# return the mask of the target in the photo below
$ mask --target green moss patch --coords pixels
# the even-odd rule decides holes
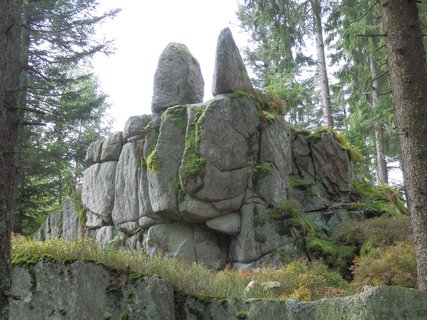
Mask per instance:
[[[268,219],[273,222],[277,233],[283,235],[288,234],[285,226],[286,224],[290,227],[293,227],[304,235],[314,232],[314,227],[306,217],[302,214],[301,210],[294,205],[290,203],[281,203],[276,207],[271,210],[268,215]]]
[[[308,136],[311,141],[318,139],[322,139],[321,138],[324,133],[328,133],[332,135],[340,147],[342,149],[346,151],[351,161],[356,162],[360,162],[364,160],[363,156],[359,149],[346,140],[343,134],[337,132],[330,128],[324,127],[320,127],[313,133]]]
[[[303,191],[308,191],[312,189],[312,188],[316,186],[316,183],[312,182],[308,182],[302,179],[297,177],[297,176],[292,175],[290,176],[289,177],[289,182],[290,186],[296,189]]]
[[[148,171],[158,171],[160,167],[161,162],[159,158],[158,157],[157,151],[155,148],[148,156],[146,159],[146,167]]]
[[[260,162],[253,167],[253,172],[265,175],[271,175],[273,172],[273,167],[272,163],[268,162]]]
[[[181,105],[173,107],[172,107],[163,112],[161,116],[163,120],[167,118],[182,131],[185,132],[185,131],[187,127],[187,106],[185,105]]]
[[[286,112],[286,102],[277,95],[273,93],[264,92],[259,90],[237,90],[232,93],[232,99],[240,97],[247,97],[251,99],[255,104],[259,112],[258,114],[260,118],[265,120],[268,122],[273,122],[280,119],[282,115]]]
[[[206,158],[200,154],[199,150],[200,138],[200,124],[203,118],[206,107],[199,107],[196,111],[195,119],[192,123],[188,125],[186,135],[185,143],[184,147],[183,164],[183,176],[181,177],[184,181],[188,181],[191,177],[198,176],[204,176],[206,169]]]
[[[360,180],[355,180],[353,183],[352,197],[355,202],[351,203],[352,209],[354,211],[362,213],[367,217],[380,216],[384,214],[391,216],[402,215],[409,215],[409,211],[404,202],[402,195],[395,189],[387,185],[374,186]]]

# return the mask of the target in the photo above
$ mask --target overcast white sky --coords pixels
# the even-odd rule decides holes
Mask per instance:
[[[102,90],[110,96],[109,101],[112,106],[110,112],[114,121],[114,131],[122,131],[125,122],[130,116],[151,113],[151,104],[153,80],[159,56],[168,43],[177,42],[185,44],[200,63],[205,83],[205,101],[211,98],[211,88],[217,39],[221,30],[226,27],[230,28],[238,46],[243,48],[246,39],[239,27],[235,13],[237,9],[238,0],[157,0],[153,1],[139,0],[99,0],[102,11],[118,7],[123,9],[116,19],[109,21],[103,25],[99,32],[100,36],[104,35],[115,40],[116,53],[110,57],[98,56],[94,62],[95,72],[98,77]]]

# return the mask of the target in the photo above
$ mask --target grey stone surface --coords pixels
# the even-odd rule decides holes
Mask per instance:
[[[218,239],[213,231],[202,226],[176,222],[169,224],[158,224],[151,227],[144,237],[143,245],[146,252],[150,257],[165,253],[169,256],[178,259],[201,262],[208,266],[219,267],[224,267],[226,255],[226,250],[220,246]]]
[[[243,167],[243,168],[230,171],[221,171],[207,161],[206,169],[206,173],[204,177],[204,183],[202,189],[195,194],[197,198],[207,201],[217,202],[235,198],[244,194],[250,173],[250,167]],[[226,208],[222,209],[226,211]]]
[[[191,54],[185,45],[177,43],[169,43],[160,56],[155,74],[154,81],[152,104],[151,109],[153,113],[158,113],[163,111],[169,107],[182,104],[189,104],[202,102],[204,93],[204,82],[199,63]]]
[[[333,195],[345,194],[350,192],[352,187],[352,173],[350,160],[347,152],[340,147],[331,133],[326,132],[321,135],[321,138],[312,139],[311,143],[311,147],[315,171],[318,178],[326,188],[327,192]]]
[[[14,266],[12,274],[12,295],[21,299],[11,299],[10,310],[10,320],[51,319],[61,319],[65,320],[78,319],[94,320],[103,319],[122,319],[126,313],[128,319],[175,320],[173,287],[164,280],[157,277],[145,277],[129,281],[126,275],[107,270],[103,267],[94,263],[75,262],[71,264],[59,265],[48,263],[40,263],[28,269],[22,266]]]
[[[146,160],[152,151],[155,149],[158,139],[161,121],[161,115],[155,114],[152,121],[147,125],[146,134],[144,139],[143,152],[143,158],[145,165],[141,165],[139,179],[139,190],[138,194],[139,210],[139,214],[140,218],[145,216],[149,216],[153,215],[153,211],[150,198],[149,191],[149,184],[147,176]]]
[[[103,144],[102,145],[101,162],[112,161],[118,161],[122,147],[123,141],[123,134],[122,132],[118,132],[105,139]]]
[[[184,220],[192,222],[204,222],[208,220],[222,215],[223,213],[215,208],[211,203],[199,200],[192,198],[188,195],[185,195],[183,200],[179,204],[179,210],[181,215]]]
[[[113,226],[105,226],[95,230],[94,240],[103,248],[107,247],[108,246],[110,241],[113,240],[114,237],[116,233],[116,228]]]
[[[139,251],[142,247],[143,236],[142,232],[136,232],[136,233],[129,237],[125,240],[125,245],[129,248],[134,249],[132,250],[137,250]]]
[[[100,162],[101,161],[101,157],[102,147],[104,140],[102,139],[94,142],[90,144],[87,150],[85,158],[85,162],[88,167],[92,165],[94,163]]]
[[[307,134],[299,133],[294,133],[292,136],[291,147],[293,159],[293,167],[292,171],[293,175],[301,177],[304,180],[308,182],[315,182],[316,178],[311,149],[309,139]]]
[[[258,133],[258,122],[257,109],[254,103],[248,98],[244,96],[221,95],[210,102],[205,110],[203,118],[200,122],[200,151],[214,167],[221,171],[232,171],[247,166],[253,162],[254,155],[249,142],[249,138]]]
[[[258,204],[244,204],[240,212],[241,222],[241,228],[240,232],[231,243],[230,248],[231,261],[245,263],[249,263],[260,258],[264,255],[271,252],[275,249],[295,241],[295,236],[290,228],[283,221],[283,226],[277,226],[278,222],[270,220],[270,210],[266,206]]]
[[[62,231],[61,238],[68,240],[76,240],[81,238],[84,233],[84,231],[81,225],[77,211],[77,210],[72,200],[68,199],[64,203],[62,207]]]
[[[170,220],[163,218],[157,217],[142,216],[139,220],[139,227],[143,229],[147,229],[156,224],[166,224],[171,222]]]
[[[288,177],[291,172],[292,160],[291,147],[289,139],[289,129],[282,121],[276,121],[265,128],[261,133],[260,163],[264,166],[269,166],[272,172],[257,172],[257,177],[255,189],[259,196],[270,205],[274,206],[287,201]]]
[[[218,38],[214,71],[212,93],[215,96],[222,93],[226,93],[241,89],[250,90],[253,88],[242,58],[236,45],[231,32],[229,28],[227,28],[222,30]]]
[[[180,219],[177,196],[180,188],[179,177],[179,170],[184,150],[187,111],[184,105],[168,109],[163,115],[159,134],[156,146],[147,159],[147,175],[149,190],[150,203],[154,214],[164,217],[175,219]]]
[[[49,230],[50,232],[46,238],[46,239],[51,238],[60,238],[62,234],[62,223],[61,214],[59,211],[55,211],[49,215]]]
[[[109,161],[101,164],[97,163],[85,170],[83,178],[82,193],[82,204],[84,208],[96,214],[101,217],[103,221],[110,222],[111,220],[111,215],[114,203],[115,185],[115,180],[117,161]]]
[[[149,124],[150,121],[152,121],[153,117],[152,115],[142,115],[138,116],[131,116],[126,122],[124,128],[123,135],[123,139],[126,143],[128,139],[132,137],[138,136],[142,136],[144,129],[145,126]]]
[[[298,188],[292,188],[292,187],[288,189],[288,198],[290,202],[296,204],[306,212],[313,211],[317,211],[325,209],[331,205],[331,203],[325,195],[325,191],[320,187],[316,184],[307,183]]]
[[[304,239],[300,239],[288,244],[277,248],[270,252],[264,255],[260,258],[251,262],[247,263],[236,262],[232,264],[233,270],[246,271],[253,269],[264,267],[274,267],[278,268],[291,262],[300,259],[302,260],[307,258],[306,254],[301,250],[305,245]]]
[[[427,313],[427,293],[415,289],[387,286],[371,287],[356,295],[340,298],[324,299],[311,302],[301,302],[291,299],[287,300],[267,299],[234,299],[214,298],[201,300],[181,293],[180,299],[174,299],[174,288],[167,280],[154,276],[143,276],[132,279],[127,274],[109,270],[96,263],[76,262],[69,264],[55,264],[51,262],[42,262],[32,266],[15,265],[12,270],[12,281],[11,296],[15,298],[10,301],[10,320],[51,319],[61,319],[65,320],[78,319],[94,320],[103,319],[123,319],[125,314],[127,319],[168,320],[182,319],[191,320],[207,319],[214,320],[231,320],[243,317],[250,320],[356,320],[383,320],[387,319],[424,320]],[[259,285],[277,289],[277,283],[258,283],[253,286]],[[179,309],[179,314],[174,312]]]
[[[102,227],[103,223],[103,220],[97,215],[89,211],[87,211],[86,214],[86,219],[87,217],[86,223],[86,227],[90,229],[98,228]]]
[[[114,224],[123,228],[129,227],[132,225],[134,228],[138,226],[139,212],[138,194],[139,180],[139,169],[141,165],[140,162],[142,149],[140,140],[124,144],[117,166],[115,181],[115,199],[112,214],[112,219]],[[132,232],[134,230],[124,229],[128,232]],[[125,224],[129,222],[133,222],[133,224]]]
[[[427,294],[414,289],[383,286],[385,287],[375,287],[356,295],[342,298],[326,299],[310,302],[301,302],[291,299],[284,301],[269,299],[253,299],[245,300],[229,299],[225,300],[213,299],[209,303],[197,301],[197,298],[188,297],[184,305],[186,313],[186,319],[198,319],[196,315],[203,315],[204,319],[218,320],[229,319],[236,319],[237,312],[246,315],[244,319],[253,320],[271,320],[275,319],[292,320],[379,320],[392,319],[419,320],[424,319],[427,312]]]
[[[239,233],[240,231],[240,217],[239,213],[233,213],[211,219],[206,222],[207,227],[210,229],[226,234],[231,235],[235,235]]]

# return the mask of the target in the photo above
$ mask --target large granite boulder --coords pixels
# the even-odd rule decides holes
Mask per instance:
[[[158,138],[155,146],[147,157],[147,174],[149,195],[152,209],[156,215],[164,217],[170,217],[174,219],[180,219],[178,207],[178,193],[180,189],[179,176],[179,169],[184,149],[186,125],[187,121],[186,117],[187,111],[186,106],[179,106],[169,109],[163,114]]]
[[[114,204],[115,186],[115,180],[117,161],[109,161],[102,163],[96,163],[85,170],[83,178],[82,193],[82,203],[85,208],[91,212],[101,217],[103,221],[110,222],[111,220],[111,215]]]
[[[240,212],[241,218],[241,224],[240,231],[231,242],[230,249],[230,256],[232,261],[242,263],[249,263],[254,261],[282,246],[295,242],[298,238],[298,235],[284,220],[283,225],[278,225],[271,215],[271,210],[266,205],[252,203],[243,205]]]
[[[276,121],[260,131],[261,136],[260,141],[260,160],[256,170],[256,176],[255,191],[265,202],[272,206],[276,206],[287,201],[288,177],[291,172],[292,160],[291,149],[289,137],[289,130],[285,123],[280,121]]]
[[[61,238],[68,240],[74,240],[79,239],[83,236],[84,232],[76,206],[71,199],[67,199],[64,203],[62,207],[62,231]]]
[[[101,161],[102,146],[104,141],[105,140],[101,139],[90,144],[86,152],[85,161],[85,162],[87,166],[91,166],[93,163],[97,163]]]
[[[150,228],[144,238],[143,246],[150,258],[158,254],[166,254],[171,257],[184,260],[201,262],[208,266],[212,266],[218,268],[225,266],[226,252],[226,248],[221,246],[218,238],[214,232],[202,226],[176,222],[171,224],[156,224]]]
[[[311,140],[311,147],[314,167],[316,174],[328,193],[334,195],[344,195],[350,193],[352,186],[352,176],[351,163],[347,151],[343,149],[337,141],[332,133],[326,132]]]
[[[214,71],[212,92],[213,96],[223,93],[228,93],[237,90],[252,90],[253,88],[245,66],[243,60],[235,43],[231,32],[229,28],[227,28],[222,30],[218,38]]]
[[[180,181],[184,192],[193,198],[212,203],[215,208],[224,213],[231,213],[239,210],[242,203],[250,174],[256,158],[256,147],[251,145],[252,137],[258,135],[258,124],[257,109],[254,103],[246,96],[231,96],[223,95],[216,98],[203,106],[196,106],[189,109],[188,124],[186,136],[186,145],[180,169]]]
[[[154,85],[151,109],[153,113],[159,113],[165,110],[169,107],[184,104],[198,103],[203,101],[204,89],[204,81],[201,72],[200,66],[198,62],[191,54],[185,45],[177,43],[169,43],[160,56],[154,79]]]
[[[138,193],[139,179],[139,172],[141,153],[141,141],[127,142],[123,147],[117,166],[115,180],[115,199],[112,214],[112,218],[114,225],[126,232],[130,233],[138,227],[139,213]]]
[[[123,132],[123,141],[127,143],[129,139],[134,138],[138,138],[142,137],[144,129],[152,120],[153,116],[151,115],[143,115],[139,116],[132,116],[126,121],[125,126]]]
[[[122,132],[118,132],[105,139],[102,145],[102,149],[100,161],[102,162],[111,161],[118,161],[120,154],[123,142],[123,134]]]

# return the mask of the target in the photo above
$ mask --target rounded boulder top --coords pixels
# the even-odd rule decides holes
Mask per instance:
[[[172,106],[183,104],[190,104],[203,102],[204,88],[204,82],[199,63],[193,56],[184,44],[176,43],[169,43],[160,56],[155,74],[154,81],[152,104],[151,108],[153,113],[159,113]]]

